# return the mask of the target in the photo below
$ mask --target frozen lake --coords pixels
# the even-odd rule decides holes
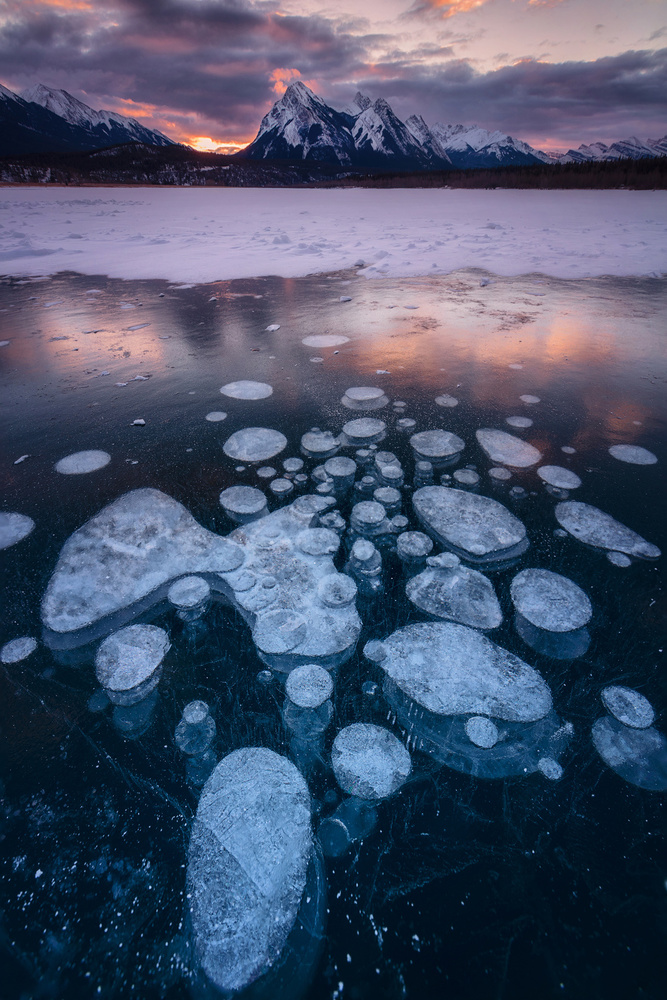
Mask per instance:
[[[213,243],[242,235],[231,213],[202,214],[197,232],[155,212],[165,191],[3,191],[2,269],[35,274],[43,267],[85,272],[0,281],[1,510],[21,517],[0,524],[2,588],[0,734],[3,804],[0,815],[3,997],[204,997],[207,977],[234,990],[261,971],[247,998],[420,998],[663,998],[666,881],[667,699],[664,665],[665,468],[667,282],[658,277],[502,277],[471,267],[438,276],[365,278],[352,269],[300,278],[299,271],[349,263],[397,239],[356,219],[402,192],[348,192],[355,218],[327,228],[332,247],[299,255],[294,244],[305,217],[268,218],[224,265],[210,256]],[[629,230],[591,264],[600,229],[575,246],[574,275],[664,270],[664,199],[614,193],[614,225]],[[518,272],[570,266],[559,235],[539,237],[536,218],[551,203],[552,228],[589,224],[583,206],[611,206],[604,193],[567,195],[571,211],[553,212],[554,192],[534,197],[540,212],[524,213],[522,253],[507,264]],[[462,248],[487,269],[502,250],[480,240],[521,240],[504,192],[483,215],[505,228],[471,236],[469,203],[487,192],[442,192],[459,241],[438,251],[445,272]],[[189,285],[195,272],[249,268],[261,258],[286,275]],[[208,948],[222,911],[239,932],[239,954]],[[168,192],[189,206],[221,196],[262,199],[264,192]],[[405,249],[422,223],[402,207]],[[279,192],[286,206],[322,192]],[[170,244],[151,244],[161,227],[177,233]],[[409,251],[418,268],[430,257],[417,246]],[[68,227],[78,252],[62,250]],[[293,243],[272,243],[280,225]],[[10,239],[26,253],[7,257]]]
[[[367,277],[434,275],[474,266],[504,275],[539,273],[565,278],[659,274],[667,273],[667,196],[666,192],[604,191],[291,189],[29,188],[0,188],[0,274],[39,275],[68,270],[126,278],[163,278],[187,283],[269,275],[293,277],[359,266]]]

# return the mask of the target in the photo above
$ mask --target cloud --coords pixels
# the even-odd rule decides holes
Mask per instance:
[[[416,16],[422,14],[434,13],[441,17],[446,19],[461,13],[465,13],[478,8],[486,4],[490,0],[417,0],[407,12],[407,16]]]
[[[106,0],[100,4],[79,0],[3,0],[0,22],[0,62],[3,83],[16,91],[39,81],[68,90],[96,108],[105,107],[135,116],[177,138],[198,137],[216,142],[247,142],[254,136],[262,116],[291,79],[301,78],[330,102],[343,106],[358,88],[388,99],[402,117],[418,111],[429,121],[474,122],[521,137],[542,136],[568,144],[600,138],[606,141],[627,134],[664,134],[667,85],[667,50],[630,52],[594,61],[550,63],[531,58],[480,73],[472,61],[460,58],[464,42],[444,25],[431,43],[409,49],[414,40],[370,33],[365,24],[316,15],[282,14],[273,2],[254,0]],[[429,0],[432,11],[460,10],[469,0],[438,4]]]

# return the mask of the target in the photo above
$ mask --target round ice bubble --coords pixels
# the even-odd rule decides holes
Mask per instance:
[[[611,456],[622,462],[635,465],[651,465],[656,464],[658,460],[656,455],[647,449],[640,446],[622,444],[612,446],[608,449]]]
[[[28,658],[37,647],[37,641],[31,637],[25,636],[11,640],[3,645],[0,649],[0,662],[8,664],[20,662]]]
[[[331,754],[332,765],[337,782],[343,791],[363,799],[378,800],[388,797],[398,790],[411,773],[411,761],[409,753],[403,744],[388,730],[372,724],[356,723],[345,728],[339,732],[334,741]]]
[[[648,700],[638,692],[628,687],[613,685],[603,689],[601,693],[601,699],[607,711],[623,724],[634,729],[644,729],[650,727],[655,719],[655,713],[652,706]]]
[[[308,664],[298,667],[291,671],[287,678],[285,685],[286,694],[292,703],[299,707],[314,709],[319,707],[330,698],[333,692],[333,681],[328,671],[316,664]]]
[[[111,460],[111,456],[106,452],[99,450],[87,450],[71,454],[58,461],[55,466],[55,470],[60,473],[66,475],[75,475],[91,473],[105,467]]]
[[[35,522],[29,517],[20,513],[0,511],[0,550],[11,547],[24,539],[31,533],[35,526]]]
[[[241,380],[229,383],[221,387],[220,392],[225,395],[231,398],[249,400],[257,400],[266,398],[272,395],[273,389],[270,385],[261,382],[257,382],[250,380]]]

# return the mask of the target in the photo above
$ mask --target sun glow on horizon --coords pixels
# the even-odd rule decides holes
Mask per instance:
[[[192,136],[185,137],[182,141],[196,150],[204,152],[214,152],[230,154],[244,148],[251,140],[249,139],[243,142],[232,142],[223,140],[219,140],[206,136]]]

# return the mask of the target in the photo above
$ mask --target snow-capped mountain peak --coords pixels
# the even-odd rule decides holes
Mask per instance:
[[[64,90],[58,90],[39,83],[23,92],[21,96],[25,101],[37,104],[62,118],[71,124],[86,130],[103,140],[108,140],[107,144],[137,141],[152,145],[170,145],[173,141],[157,130],[149,129],[136,120],[111,111],[103,110],[97,111],[82,102]]]

